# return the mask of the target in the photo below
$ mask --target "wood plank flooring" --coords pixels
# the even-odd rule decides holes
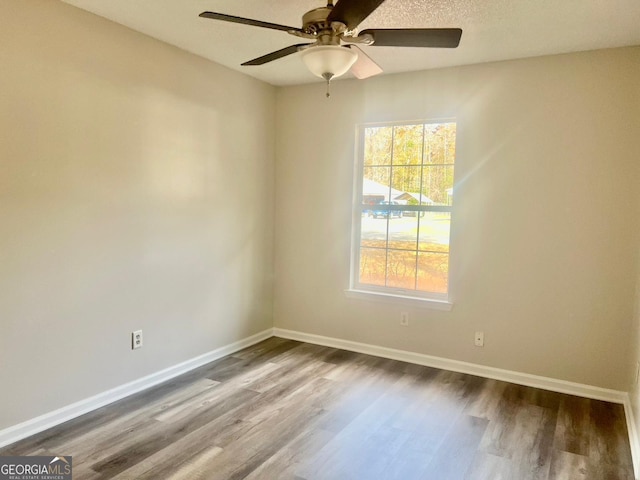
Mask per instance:
[[[154,388],[88,414],[1,450],[0,455],[73,455],[74,480],[130,479],[209,480],[413,480],[485,480],[578,480],[634,480],[623,406],[329,348],[274,337],[250,348],[221,359]]]

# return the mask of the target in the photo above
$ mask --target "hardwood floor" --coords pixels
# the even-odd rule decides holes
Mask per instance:
[[[515,480],[634,479],[623,406],[328,348],[273,337],[264,342],[217,361],[168,382],[0,450],[0,455],[73,455],[74,479],[266,480],[363,480],[460,479]]]

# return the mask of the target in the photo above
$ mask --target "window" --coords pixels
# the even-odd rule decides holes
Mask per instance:
[[[447,301],[449,290],[449,243],[452,205],[456,131],[456,123],[448,121],[433,123],[392,124],[360,127],[359,132],[359,146],[354,216],[351,291],[364,292]]]

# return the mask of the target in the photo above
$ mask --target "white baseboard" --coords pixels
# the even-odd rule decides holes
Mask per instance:
[[[629,437],[634,469],[634,474],[636,479],[640,478],[640,440],[636,426],[635,417],[631,401],[630,394],[625,394],[624,408],[626,421]]]
[[[417,353],[394,349],[329,337],[278,328],[273,328],[273,334],[278,337],[331,347],[391,359],[452,371],[474,375],[547,390],[616,403],[623,404],[628,396],[626,392],[608,389],[540,376],[507,370]]]
[[[121,399],[171,379],[199,367],[225,356],[236,352],[273,336],[272,328],[216,349],[207,353],[120,386],[53,411],[0,431],[0,448],[60,424]]]

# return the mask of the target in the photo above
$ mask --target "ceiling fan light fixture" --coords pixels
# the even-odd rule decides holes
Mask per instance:
[[[358,58],[357,53],[348,48],[336,45],[313,46],[301,51],[302,59],[309,70],[313,75],[328,80],[345,74],[352,66]]]

